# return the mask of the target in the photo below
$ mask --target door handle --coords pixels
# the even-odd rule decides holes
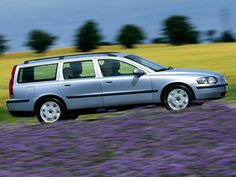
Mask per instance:
[[[63,86],[67,87],[72,86],[70,84],[66,84]]]
[[[105,81],[105,83],[110,84],[113,82],[111,81]]]

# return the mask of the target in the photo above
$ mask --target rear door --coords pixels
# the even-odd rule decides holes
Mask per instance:
[[[60,82],[59,86],[62,93],[66,99],[68,103],[70,109],[90,108],[97,107],[102,107],[103,103],[102,90],[99,78],[96,77],[93,60],[83,60],[85,61],[80,61],[64,62],[62,69],[63,71],[63,76],[64,80],[60,81]]]

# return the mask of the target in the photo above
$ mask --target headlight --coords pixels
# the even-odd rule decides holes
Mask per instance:
[[[216,77],[212,76],[208,77],[204,77],[197,79],[198,84],[216,84],[218,81]]]
[[[214,84],[218,82],[217,79],[218,78],[212,77],[208,77],[208,83],[210,84]]]

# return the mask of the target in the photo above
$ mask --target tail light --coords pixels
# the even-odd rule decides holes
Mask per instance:
[[[13,91],[13,86],[15,73],[17,65],[15,65],[12,70],[11,74],[11,78],[9,82],[9,94],[11,98],[14,94]]]

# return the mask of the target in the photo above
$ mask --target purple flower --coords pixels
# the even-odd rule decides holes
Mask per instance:
[[[0,125],[0,176],[28,176],[32,177],[45,176],[85,176],[89,177],[102,176],[106,177],[115,176],[119,177],[132,176],[142,177],[151,176],[186,176],[190,177],[203,176],[236,176],[236,109],[230,108],[225,104],[212,102],[207,104],[202,107],[195,107],[188,110],[175,113],[166,111],[161,108],[151,107],[142,107],[117,114],[109,113],[98,115],[101,119],[92,122],[80,121],[71,121],[61,122],[50,125],[26,124],[17,124],[4,123]]]

